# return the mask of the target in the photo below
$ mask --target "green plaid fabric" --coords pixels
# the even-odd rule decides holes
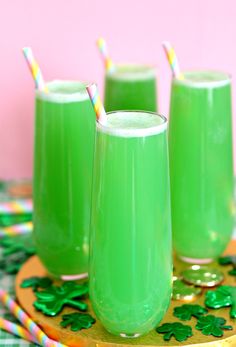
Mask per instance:
[[[38,346],[35,344],[33,344],[26,341],[18,337],[6,332],[5,331],[0,329],[0,347],[4,346],[13,347],[27,347]],[[14,288],[15,282],[15,276],[11,275],[7,275],[0,270],[0,288],[4,289],[5,290],[14,298],[15,296],[15,292]],[[22,324],[16,320],[14,316],[12,316],[0,303],[0,317],[2,317],[8,320],[18,324]],[[0,181],[0,201],[8,201],[9,199],[5,191],[6,185],[6,183]],[[0,246],[0,261],[3,257],[2,253],[2,249]]]
[[[35,346],[37,345],[28,342],[20,338],[6,332],[0,329],[0,346],[17,347],[30,347]],[[0,272],[0,288],[4,289],[5,290],[13,297],[15,297],[14,284],[15,280],[15,276],[11,275],[7,275]],[[4,309],[4,308],[0,303],[0,317],[2,317],[6,319],[15,323],[20,324],[8,311]],[[2,257],[2,250],[0,247],[0,260]]]

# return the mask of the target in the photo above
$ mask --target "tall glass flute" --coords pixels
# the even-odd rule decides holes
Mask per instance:
[[[172,216],[173,240],[175,251],[184,261],[196,263],[207,263],[219,256],[225,249],[231,237],[233,229],[233,213],[234,209],[233,194],[233,167],[232,144],[231,79],[227,74],[213,71],[194,71],[184,73],[184,80],[173,79],[170,112],[169,139],[170,165]]]
[[[35,141],[34,166],[34,233],[38,255],[50,274],[65,280],[86,277],[88,270],[89,235],[93,156],[94,150],[95,120],[95,114],[84,84],[76,81],[54,81],[47,84],[50,93],[36,91]]]
[[[153,113],[137,112],[127,112],[116,112],[108,114],[108,121],[106,125],[97,124],[92,202],[90,252],[90,279],[89,283],[92,305],[96,315],[107,330],[112,333],[124,337],[136,337],[148,332],[157,325],[164,315],[168,307],[171,293],[171,278],[172,268],[171,245],[170,199],[167,142],[167,120],[163,117]]]
[[[155,112],[157,109],[156,72],[154,67],[146,65],[137,65],[133,64],[128,65],[122,64],[124,65],[116,65],[114,71],[107,71],[105,77],[105,93],[104,102],[106,111],[127,110],[139,110]]]

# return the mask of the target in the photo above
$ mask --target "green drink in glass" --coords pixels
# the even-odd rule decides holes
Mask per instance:
[[[79,82],[71,81],[54,81],[47,84],[50,93],[36,91],[35,147],[34,162],[34,233],[38,255],[50,274],[63,279],[72,279],[86,277],[88,270],[89,236],[92,173],[95,127],[95,114],[84,84]]]
[[[172,273],[170,203],[167,143],[167,120],[163,117],[153,113],[123,111],[107,114],[108,120],[106,125],[97,124],[92,201],[89,276],[90,297],[95,314],[107,330],[113,334],[125,337],[135,337],[147,333],[159,323],[168,308],[171,292]]]
[[[184,261],[196,263],[207,263],[219,256],[225,249],[231,237],[233,229],[233,213],[234,209],[233,192],[233,171],[232,138],[231,81],[228,75],[220,72],[204,71],[185,72],[183,80],[173,79],[170,112],[169,139],[170,167],[172,214],[173,241],[176,252]]]
[[[127,110],[140,110],[153,112],[157,111],[156,73],[153,67],[145,65],[115,65],[114,71],[107,71],[105,77],[105,90],[104,103],[106,111]]]

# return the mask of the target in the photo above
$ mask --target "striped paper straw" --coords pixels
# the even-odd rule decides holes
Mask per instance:
[[[32,213],[33,210],[32,201],[31,199],[28,199],[24,200],[19,200],[1,203],[0,206],[0,214],[13,214]]]
[[[3,304],[3,305],[9,309],[9,310],[22,324],[38,342],[41,346],[46,347],[66,347],[66,346],[49,338],[36,324],[21,308],[9,295],[7,292],[2,289],[0,289],[0,300]]]
[[[32,75],[35,82],[36,88],[37,89],[47,92],[48,92],[48,89],[46,85],[45,84],[42,73],[37,62],[36,61],[33,55],[32,49],[29,47],[24,47],[23,49],[23,53],[25,57],[27,63]]]
[[[32,232],[33,228],[33,223],[31,222],[25,222],[27,223],[16,224],[8,227],[2,228],[0,230],[0,238],[2,237],[9,236],[13,236],[25,234]]]
[[[86,88],[93,106],[95,111],[97,120],[101,123],[104,124],[106,124],[107,120],[107,116],[103,105],[100,98],[96,84],[92,84],[86,87]]]
[[[97,45],[101,54],[105,67],[106,71],[113,72],[115,70],[115,66],[109,55],[107,46],[106,42],[103,38],[99,38],[97,41]]]
[[[167,59],[169,63],[174,77],[178,79],[182,79],[184,78],[183,75],[180,70],[179,65],[176,54],[173,48],[169,42],[167,41],[163,42],[162,44],[167,57]]]
[[[38,345],[38,343],[31,335],[28,331],[19,325],[11,322],[7,320],[0,317],[0,329],[4,330],[12,334],[22,338],[30,342],[37,343]]]

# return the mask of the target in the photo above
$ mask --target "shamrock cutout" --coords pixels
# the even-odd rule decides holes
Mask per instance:
[[[37,299],[34,304],[34,306],[37,310],[42,311],[45,315],[54,316],[58,314],[63,308],[63,306],[67,305],[78,309],[82,311],[87,310],[87,304],[83,302],[74,299],[84,296],[88,293],[88,286],[85,284],[77,284],[74,282],[65,282],[60,286],[52,286],[42,291],[35,292]]]
[[[224,257],[220,257],[218,261],[220,265],[234,265],[232,266],[236,267],[236,256],[222,256]]]
[[[51,279],[47,277],[41,277],[35,276],[23,280],[21,284],[21,288],[28,288],[32,287],[33,291],[37,291],[38,288],[42,288],[44,289],[50,287],[52,284],[53,283]]]
[[[182,325],[184,324],[177,322],[173,322],[175,323],[165,323],[156,329],[157,332],[160,333],[164,333],[163,339],[166,341],[168,341],[170,340],[173,335],[177,341],[182,342],[186,340],[193,335],[192,333],[192,329],[191,327],[187,325]]]
[[[35,249],[33,245],[33,240],[31,235],[20,235],[22,236],[9,237],[5,237],[0,240],[0,244],[4,249],[2,253],[4,257],[0,262],[0,269],[4,270],[7,274],[16,274],[19,270],[23,264],[31,255],[35,254]]]
[[[236,256],[226,256],[219,258],[219,264],[222,265],[233,265],[233,269],[229,271],[228,270],[228,274],[232,276],[236,276]]]
[[[174,316],[175,316],[181,320],[185,321],[190,320],[192,316],[196,318],[198,318],[207,313],[207,310],[203,307],[199,305],[195,305],[185,304],[184,305],[177,307],[174,308]]]
[[[95,322],[95,320],[92,316],[88,314],[84,314],[77,312],[69,314],[67,314],[63,315],[62,318],[63,319],[60,323],[60,325],[64,328],[65,328],[70,325],[71,327],[71,331],[77,331],[83,329],[87,329],[91,327]]]
[[[3,213],[5,214],[0,214],[0,227],[7,227],[12,225],[17,224],[28,222],[32,220],[32,213],[28,214],[9,214]]]
[[[224,318],[216,317],[213,315],[206,315],[208,316],[203,316],[199,318],[196,327],[196,329],[201,330],[204,335],[212,335],[215,337],[222,337],[223,335],[223,329],[226,330],[231,330],[234,328],[233,327],[229,325],[225,325],[226,321]]]
[[[221,286],[216,289],[216,290],[212,291],[208,291],[206,292],[205,301],[205,305],[210,308],[218,309],[219,308],[231,306],[230,315],[231,318],[236,318],[236,287],[230,286],[228,286],[224,285],[226,286]]]
[[[22,252],[18,252],[20,253],[12,254],[4,258],[4,259],[0,261],[0,269],[9,274],[13,274],[12,275],[17,273],[25,262],[29,257],[30,256],[25,254]]]
[[[233,270],[228,271],[228,274],[232,276],[236,276],[236,268],[231,269]]]
[[[35,254],[35,248],[33,245],[32,241],[32,237],[22,237],[22,235],[19,239],[19,237],[5,237],[1,240],[0,241],[0,246],[2,246],[4,248],[3,253],[4,256],[6,256],[20,252],[22,252],[30,256],[34,254]]]

